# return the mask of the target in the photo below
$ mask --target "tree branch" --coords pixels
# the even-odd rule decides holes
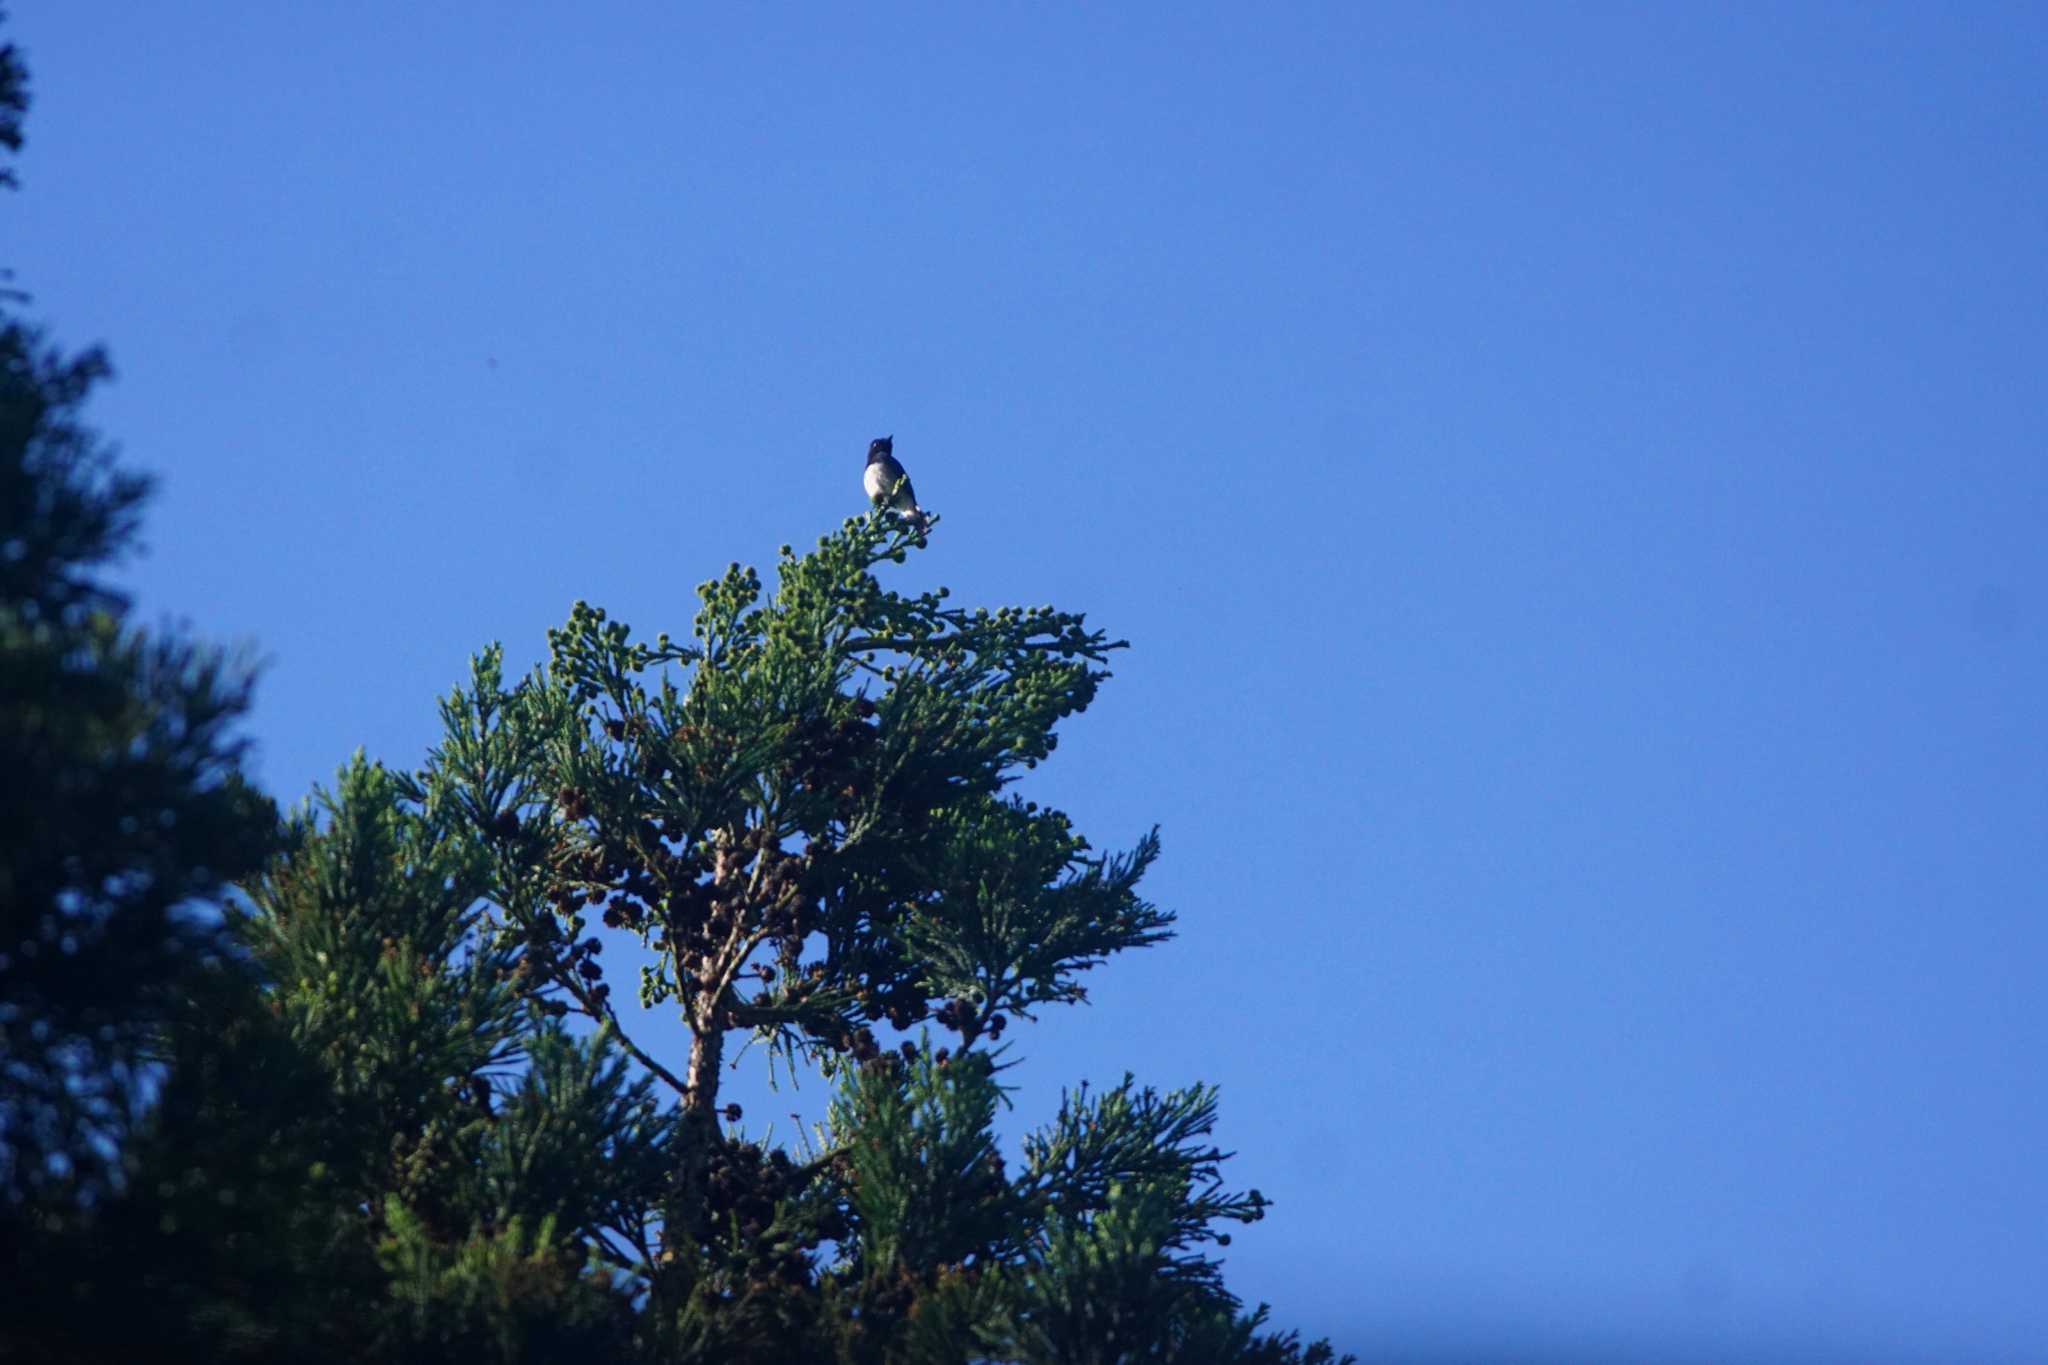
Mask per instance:
[[[681,1096],[687,1095],[688,1087],[679,1077],[656,1061],[634,1042],[621,1026],[615,1012],[606,1000],[596,1000],[593,993],[569,971],[557,970],[555,980],[573,996],[584,1013],[609,1029],[625,1051],[651,1073]]]
[[[913,654],[933,646],[949,647],[966,641],[968,637],[963,633],[922,638],[908,637],[852,637],[842,643],[841,647],[845,652],[884,651]],[[1128,641],[1106,641],[1083,644],[1061,640],[1012,642],[1005,647],[1014,650],[1039,653],[1062,652],[1105,663],[1107,651],[1128,647]]]

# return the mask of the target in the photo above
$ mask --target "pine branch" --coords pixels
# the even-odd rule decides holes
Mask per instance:
[[[652,1057],[626,1033],[608,999],[595,999],[594,993],[578,980],[557,978],[558,982],[567,986],[588,1016],[600,1022],[614,1040],[647,1071],[681,1096],[688,1094],[688,1087],[682,1080]]]

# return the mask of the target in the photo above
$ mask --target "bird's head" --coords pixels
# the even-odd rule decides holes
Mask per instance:
[[[893,452],[893,435],[873,439],[869,447],[867,459],[868,463],[872,463],[880,459],[891,457]]]

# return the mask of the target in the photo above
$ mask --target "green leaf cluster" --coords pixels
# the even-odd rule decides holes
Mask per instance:
[[[1172,918],[1140,899],[1134,887],[1158,848],[1150,835],[1129,855],[1096,856],[1063,814],[1011,797],[1008,785],[1057,746],[1056,725],[1092,701],[1115,643],[1074,614],[1043,608],[968,611],[948,606],[943,589],[909,596],[882,587],[875,567],[900,558],[916,537],[894,517],[854,519],[805,557],[784,553],[775,591],[739,565],[703,585],[691,645],[641,640],[598,608],[579,603],[550,640],[549,662],[508,687],[496,647],[476,658],[470,683],[442,703],[446,731],[419,783],[427,809],[464,822],[494,848],[488,896],[508,933],[526,944],[565,1007],[617,1027],[590,919],[635,932],[654,956],[637,985],[642,1005],[672,1002],[708,1062],[728,1031],[752,1031],[786,1062],[825,1065],[869,1053],[877,1024],[904,1030],[930,1018],[972,1041],[1043,1004],[1084,998],[1077,977],[1119,951],[1164,939]],[[713,1098],[694,1076],[676,1083],[699,1113]]]

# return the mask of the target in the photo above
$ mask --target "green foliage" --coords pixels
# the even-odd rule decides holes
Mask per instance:
[[[157,1355],[230,1360],[287,1351],[296,1358],[521,1359],[548,1342],[565,1349],[621,1349],[632,1333],[631,1277],[649,1256],[674,1121],[605,1037],[570,1038],[524,989],[517,950],[485,940],[472,890],[482,851],[404,802],[402,780],[358,758],[287,826],[285,851],[247,887],[250,900],[231,917],[249,953],[188,977],[154,1034],[169,1074],[156,1104],[124,1149],[135,1193],[108,1205],[87,1236],[39,1250],[60,1255],[76,1294],[37,1334],[79,1353],[149,1342]],[[125,1285],[147,1294],[148,1313],[109,1312]]]
[[[598,1034],[578,1041],[550,1020],[527,1041],[528,1066],[497,1104],[477,1161],[481,1201],[472,1212],[480,1226],[501,1226],[546,1218],[566,1245],[589,1245],[622,1270],[636,1269],[655,1235],[651,1214],[658,1207],[671,1163],[674,1114],[657,1106],[651,1079],[634,1073],[607,1035]]]
[[[1250,1224],[1262,1218],[1267,1202],[1256,1190],[1240,1195],[1223,1192],[1220,1166],[1229,1155],[1202,1141],[1213,1130],[1217,1108],[1216,1089],[1199,1085],[1162,1096],[1150,1088],[1136,1089],[1129,1075],[1118,1087],[1098,1097],[1084,1089],[1066,1097],[1052,1128],[1025,1140],[1027,1198],[1045,1204],[1058,1223],[1077,1229],[1090,1223],[1096,1210],[1115,1211],[1123,1222],[1156,1193],[1165,1192],[1172,1218],[1162,1226],[1146,1225],[1160,1276],[1206,1288],[1217,1287],[1216,1267],[1194,1249],[1208,1242],[1228,1246],[1229,1235],[1210,1226],[1219,1220]]]
[[[1003,787],[1054,749],[1056,722],[1085,708],[1107,672],[1098,665],[1117,644],[1051,608],[971,612],[945,607],[943,591],[907,596],[881,588],[873,568],[901,557],[913,534],[890,516],[851,521],[810,556],[784,555],[778,589],[765,598],[758,575],[736,566],[704,586],[693,646],[636,641],[627,627],[582,603],[550,638],[550,663],[507,690],[495,648],[477,659],[471,684],[443,703],[448,732],[422,777],[427,806],[464,820],[496,849],[491,897],[515,933],[551,951],[546,976],[576,1009],[603,1023],[617,1019],[580,943],[587,908],[638,934],[656,956],[639,985],[643,1003],[673,1001],[700,1042],[735,1029],[755,1029],[785,1058],[825,1061],[864,1051],[870,1024],[906,1028],[935,1015],[968,1040],[1037,1004],[1081,997],[1073,977],[1117,951],[1163,939],[1170,917],[1139,900],[1133,887],[1157,845],[1123,858],[1092,858],[1063,815],[1004,798]]]
[[[288,830],[290,850],[249,887],[251,906],[241,929],[271,981],[270,1008],[325,1076],[338,1119],[350,1130],[332,1159],[351,1182],[350,1197],[371,1209],[406,1208],[410,1227],[431,1228],[449,1249],[492,1238],[516,1222],[581,1263],[594,1256],[630,1273],[647,1257],[650,1212],[665,1185],[674,1118],[657,1108],[650,1079],[633,1074],[607,1034],[571,1039],[528,987],[530,970],[522,947],[490,932],[477,892],[485,875],[486,851],[460,827],[441,822],[404,798],[409,783],[359,757],[341,772],[336,791],[296,815]]]
[[[376,1348],[382,1357],[418,1362],[461,1362],[615,1358],[630,1347],[631,1304],[599,1267],[583,1267],[564,1251],[551,1218],[530,1229],[517,1217],[495,1232],[477,1231],[450,1245],[394,1196],[385,1206],[385,1232],[377,1251],[399,1311],[388,1320]]]
[[[474,1119],[465,1100],[445,1093],[452,1083],[507,1070],[522,1059],[530,1009],[513,982],[517,954],[506,948],[472,946],[479,859],[475,846],[400,805],[398,779],[358,757],[339,774],[337,792],[320,800],[296,814],[286,829],[290,852],[248,886],[251,908],[242,932],[278,986],[276,1003],[301,1046],[323,1062],[340,1105],[357,1109],[381,1132],[420,1133],[422,1141],[453,1140],[434,1126],[439,1119],[457,1129]]]
[[[1013,1180],[1004,1170],[993,1121],[1004,1096],[990,1042],[1031,1009],[1086,999],[1078,977],[1120,951],[1165,939],[1172,921],[1136,890],[1159,850],[1153,833],[1126,854],[1097,855],[1062,813],[1013,796],[1009,784],[1056,748],[1055,726],[1091,702],[1116,642],[1052,608],[961,611],[940,590],[910,596],[882,588],[876,571],[922,543],[897,517],[851,520],[807,556],[783,551],[775,590],[738,565],[703,586],[691,644],[644,638],[581,602],[551,636],[548,663],[509,685],[495,646],[476,658],[469,684],[443,701],[444,737],[405,799],[424,820],[481,849],[483,938],[521,953],[520,978],[548,1010],[579,1013],[669,1089],[676,1103],[656,1255],[645,1263],[647,1341],[665,1359],[753,1352],[760,1358],[919,1359],[1241,1359],[1275,1348],[1226,1291],[1206,1249],[1229,1241],[1219,1226],[1260,1218],[1264,1199],[1221,1189],[1213,1090],[1160,1094],[1133,1086],[1072,1097]],[[781,1064],[838,1074],[827,1152],[804,1163],[720,1131],[716,1101],[726,1034],[752,1031]],[[679,1073],[621,1030],[591,915],[652,950],[638,986],[643,1005],[671,1005],[691,1051]],[[875,1030],[946,1029],[953,1039],[886,1050]]]
[[[1017,1212],[993,1133],[993,1119],[1002,1095],[991,1056],[980,1052],[950,1056],[942,1064],[928,1047],[912,1050],[907,1061],[893,1053],[844,1077],[831,1110],[831,1130],[845,1157],[842,1169],[852,1223],[844,1270],[871,1283],[903,1276],[926,1277],[943,1268],[987,1261],[1012,1241]]]
[[[161,1037],[171,1076],[130,1160],[158,1202],[118,1204],[121,1250],[150,1271],[157,1339],[214,1360],[292,1353],[412,1359],[541,1359],[572,1352],[655,1361],[1328,1360],[1239,1310],[1209,1253],[1266,1201],[1223,1188],[1213,1089],[1077,1091],[1006,1171],[994,1123],[1005,1098],[994,1039],[1007,1015],[1084,998],[1074,977],[1122,949],[1163,938],[1170,920],[1137,895],[1157,837],[1124,855],[1096,856],[1064,817],[1005,792],[1012,771],[1053,745],[1012,722],[1051,726],[1101,672],[1067,670],[1059,701],[976,698],[935,665],[910,702],[896,700],[916,652],[867,668],[879,591],[856,584],[838,599],[853,621],[777,611],[815,580],[811,557],[785,565],[785,592],[760,606],[740,573],[706,586],[709,600],[757,604],[700,618],[708,647],[643,646],[592,608],[578,608],[546,667],[507,688],[494,650],[443,708],[447,734],[417,778],[356,759],[285,824],[282,847],[229,918],[247,953],[191,980]],[[721,1039],[746,1029],[838,1075],[824,1150],[800,1160],[718,1126]],[[589,910],[657,950],[650,995],[675,1002],[692,1064],[679,1076],[619,1031]],[[1009,661],[980,684],[998,691],[1035,667],[1023,616],[947,616]],[[977,735],[965,714],[1011,716],[1009,734],[976,754],[926,753],[901,717]],[[849,524],[816,559],[876,564],[899,532],[878,519]],[[846,666],[803,670],[789,636],[857,643]],[[923,1022],[951,1033],[885,1051],[873,1028]]]
[[[76,420],[77,408],[106,368],[95,354],[67,361],[44,349],[36,333],[11,322],[0,330],[0,774],[0,1057],[0,1205],[101,1200],[121,1185],[120,1144],[135,1122],[151,1037],[166,1016],[175,982],[224,947],[215,924],[192,908],[259,863],[275,819],[269,803],[241,782],[235,726],[248,707],[248,676],[217,650],[133,630],[96,572],[126,550],[147,482],[115,472],[104,449]]]
[[[1264,1310],[1246,1318],[1199,1247],[1230,1240],[1215,1224],[1257,1222],[1267,1203],[1256,1191],[1233,1195],[1220,1187],[1221,1152],[1204,1141],[1215,1120],[1215,1092],[1202,1086],[1162,1095],[1126,1082],[1104,1096],[1070,1095],[1050,1128],[1025,1138],[1025,1167],[1007,1177],[992,1126],[1001,1091],[988,1053],[950,1054],[925,1047],[885,1056],[842,1078],[831,1116],[851,1226],[831,1278],[851,1294],[841,1326],[849,1357],[870,1360],[985,1358],[1053,1362],[1293,1360],[1299,1358],[1293,1339],[1259,1335]]]
[[[339,1174],[350,1130],[335,1107],[330,1079],[293,1038],[246,962],[221,961],[189,980],[160,1042],[167,1075],[154,1107],[127,1147],[130,1189],[101,1208],[86,1235],[42,1255],[78,1256],[71,1310],[39,1335],[70,1341],[55,1358],[128,1357],[142,1344],[158,1359],[228,1360],[266,1357],[288,1345],[314,1359],[338,1358],[369,1339],[362,1308],[382,1287],[363,1232],[353,1185]]]
[[[1086,992],[1074,979],[1118,950],[1162,941],[1169,918],[1136,896],[1136,884],[1159,854],[1157,831],[1147,834],[1130,854],[1088,859],[1079,855],[1086,842],[1072,837],[1065,817],[1027,802],[1006,801],[976,810],[973,821],[941,816],[939,835],[948,841],[946,865],[975,872],[945,885],[903,926],[903,945],[923,968],[923,982],[932,993],[979,1004],[965,1031],[970,1039],[979,1033],[982,1018],[996,1018],[1003,1010],[1028,1018],[1033,1005],[1086,1001]]]

